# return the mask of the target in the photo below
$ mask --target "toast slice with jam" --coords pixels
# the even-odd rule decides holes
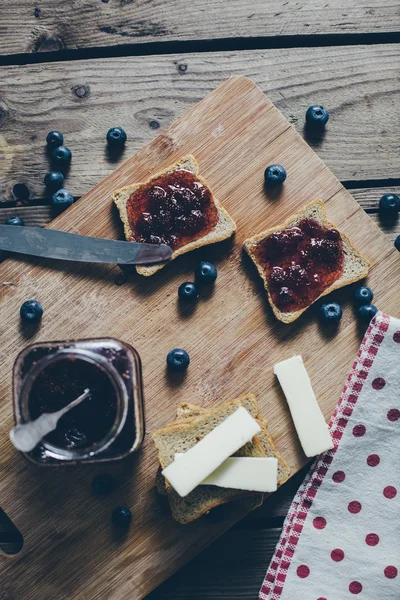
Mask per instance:
[[[276,318],[286,324],[295,320],[312,304],[320,298],[334,290],[350,284],[366,277],[369,270],[369,262],[353,245],[347,236],[326,219],[326,211],[324,203],[319,199],[308,204],[282,224],[262,232],[244,241],[244,249],[253,261],[263,281],[271,307]]]
[[[198,163],[192,155],[187,155],[171,166],[153,176],[146,182],[133,184],[115,191],[111,197],[117,207],[124,226],[125,240],[157,244],[165,243],[172,247],[173,252],[169,262],[180,255],[200,247],[227,239],[232,236],[236,229],[236,224],[214,196],[207,183],[200,175]],[[164,267],[166,263],[149,266],[137,266],[136,269],[139,274],[146,276],[152,275]]]

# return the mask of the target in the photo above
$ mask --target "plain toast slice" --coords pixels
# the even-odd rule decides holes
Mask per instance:
[[[320,200],[316,200],[306,205],[297,213],[293,215],[282,224],[264,231],[244,241],[244,249],[253,261],[258,271],[264,282],[264,286],[266,290],[271,307],[276,318],[285,323],[289,323],[295,320],[312,304],[322,297],[337,289],[355,282],[367,276],[370,266],[368,261],[353,245],[346,235],[337,229],[337,227],[326,219],[326,211],[324,203]],[[274,304],[270,292],[265,271],[263,267],[259,262],[255,254],[255,250],[258,243],[268,237],[273,233],[294,226],[304,218],[312,218],[319,222],[326,227],[338,230],[342,240],[344,256],[344,267],[343,274],[333,284],[328,287],[309,305],[299,310],[291,312],[283,312]]]
[[[227,239],[232,236],[236,229],[236,224],[225,209],[221,205],[217,199],[212,194],[212,199],[218,211],[218,221],[216,225],[209,233],[184,245],[173,252],[171,258],[165,263],[148,266],[136,266],[136,271],[140,274],[146,276],[151,276],[162,268],[171,261],[183,254],[200,247]],[[131,240],[133,232],[130,226],[127,210],[127,203],[132,193],[137,190],[140,186],[148,183],[167,173],[177,170],[186,170],[195,174],[197,179],[209,188],[208,184],[199,174],[199,166],[193,155],[186,155],[174,164],[164,170],[157,173],[148,181],[140,183],[136,183],[117,190],[112,194],[112,199],[119,211],[120,216],[124,226],[124,232],[126,240]]]
[[[184,452],[194,445],[241,406],[240,398],[199,416],[183,419],[186,423],[176,422],[154,433],[152,437],[157,449],[162,470],[173,461],[176,452]],[[161,480],[157,477],[157,487],[161,493],[164,485],[174,519],[181,523],[187,523],[193,521],[217,506],[238,498],[247,497],[251,498],[254,507],[254,494],[240,490],[227,489],[214,486],[199,486],[184,498],[180,497],[165,479],[161,476]],[[259,439],[256,435],[253,441],[244,445],[236,454],[237,456],[264,457],[265,453]]]

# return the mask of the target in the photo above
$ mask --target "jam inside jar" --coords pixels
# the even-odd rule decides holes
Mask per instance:
[[[129,224],[132,231],[131,241],[157,244],[166,243],[174,250],[209,233],[218,223],[218,210],[213,200],[211,191],[203,181],[190,171],[183,168],[164,174],[137,188],[131,195],[127,203],[127,212]]]
[[[118,460],[127,456],[139,448],[143,440],[145,430],[142,373],[140,357],[136,350],[127,343],[111,338],[94,338],[72,341],[39,342],[27,347],[19,353],[14,364],[13,375],[14,414],[16,425],[27,423],[45,413],[52,413],[62,408],[78,397],[88,388],[91,395],[59,419],[56,429],[46,436],[33,451],[25,453],[26,458],[39,465],[56,466],[84,463],[107,462]]]
[[[271,234],[256,244],[254,251],[258,261],[262,266],[266,274],[268,286],[273,302],[282,312],[293,312],[307,307],[319,297],[323,291],[343,275],[344,259],[343,244],[340,234],[336,229],[326,227],[313,218],[304,218],[292,226]]]
[[[45,437],[45,441],[55,446],[68,449],[87,448],[105,438],[112,428],[117,416],[117,395],[111,380],[97,365],[80,358],[73,357],[62,359],[45,367],[38,375],[34,381],[30,390],[28,404],[31,420],[37,419],[41,414],[55,412],[63,408],[84,392],[87,387],[90,391],[90,396],[79,405],[68,412],[58,421],[57,428]]]

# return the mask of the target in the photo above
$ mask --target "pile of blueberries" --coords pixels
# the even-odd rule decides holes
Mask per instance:
[[[372,302],[374,296],[372,290],[366,286],[361,286],[356,289],[354,295],[354,301],[358,318],[363,323],[369,323],[372,318],[374,317],[378,310],[376,306]],[[324,322],[337,323],[342,319],[342,308],[337,302],[329,302],[321,305],[320,308],[320,314],[321,318]]]

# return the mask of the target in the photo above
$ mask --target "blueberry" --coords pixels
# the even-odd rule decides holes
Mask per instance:
[[[122,147],[125,143],[127,139],[127,136],[124,130],[120,127],[114,127],[108,130],[106,138],[107,142],[110,146],[117,147]]]
[[[400,210],[400,198],[395,194],[388,193],[383,195],[380,199],[379,204],[379,211],[382,216],[389,218],[395,218]]]
[[[70,150],[66,147],[61,145],[53,150],[52,155],[52,161],[55,167],[64,168],[68,166],[71,162],[72,154]]]
[[[189,365],[190,361],[190,357],[186,350],[177,348],[170,351],[167,356],[167,365],[171,370],[178,371],[182,371],[186,370]]]
[[[306,115],[306,121],[307,125],[314,127],[323,127],[327,122],[329,118],[329,114],[327,110],[323,106],[319,105],[313,105],[307,108]]]
[[[62,188],[57,191],[53,194],[51,199],[52,205],[60,211],[62,211],[72,205],[74,199],[72,193],[67,190]]]
[[[53,130],[47,134],[46,139],[47,144],[50,148],[54,148],[58,147],[62,145],[64,140],[63,135],[59,131]]]
[[[64,181],[64,177],[62,173],[58,171],[50,171],[45,175],[44,179],[44,183],[47,188],[53,192],[58,190],[63,187]]]
[[[398,235],[395,240],[394,243],[394,245],[399,252],[400,250],[400,235]]]
[[[356,305],[359,306],[366,304],[370,304],[372,301],[374,296],[372,291],[369,287],[363,286],[361,286],[355,290],[354,297]]]
[[[114,487],[114,481],[112,477],[108,475],[102,474],[104,475],[98,475],[93,479],[92,484],[92,488],[95,493],[99,495],[104,495],[109,494],[113,491]]]
[[[321,317],[323,321],[328,322],[339,322],[342,317],[342,308],[338,303],[334,302],[329,302],[321,305],[320,310]]]
[[[34,300],[28,300],[21,305],[20,312],[20,317],[25,321],[33,322],[37,322],[41,319],[43,312],[42,305],[38,301]]]
[[[214,283],[218,275],[218,271],[214,264],[209,262],[201,261],[195,271],[195,275],[196,279],[199,283],[209,284]]]
[[[132,520],[132,514],[130,510],[126,507],[118,506],[113,510],[112,515],[112,521],[115,526],[122,529],[128,529]]]
[[[5,221],[6,226],[7,225],[22,226],[24,226],[24,222],[22,218],[18,216],[14,215],[10,217]]]
[[[199,296],[196,284],[192,282],[184,282],[179,286],[178,291],[178,295],[180,300],[190,303],[195,301]]]
[[[287,175],[285,168],[281,165],[277,164],[272,164],[267,167],[264,174],[265,183],[271,186],[283,184],[286,179]]]
[[[360,320],[361,321],[367,323],[374,317],[378,310],[376,306],[372,304],[364,304],[357,309],[357,315]]]

